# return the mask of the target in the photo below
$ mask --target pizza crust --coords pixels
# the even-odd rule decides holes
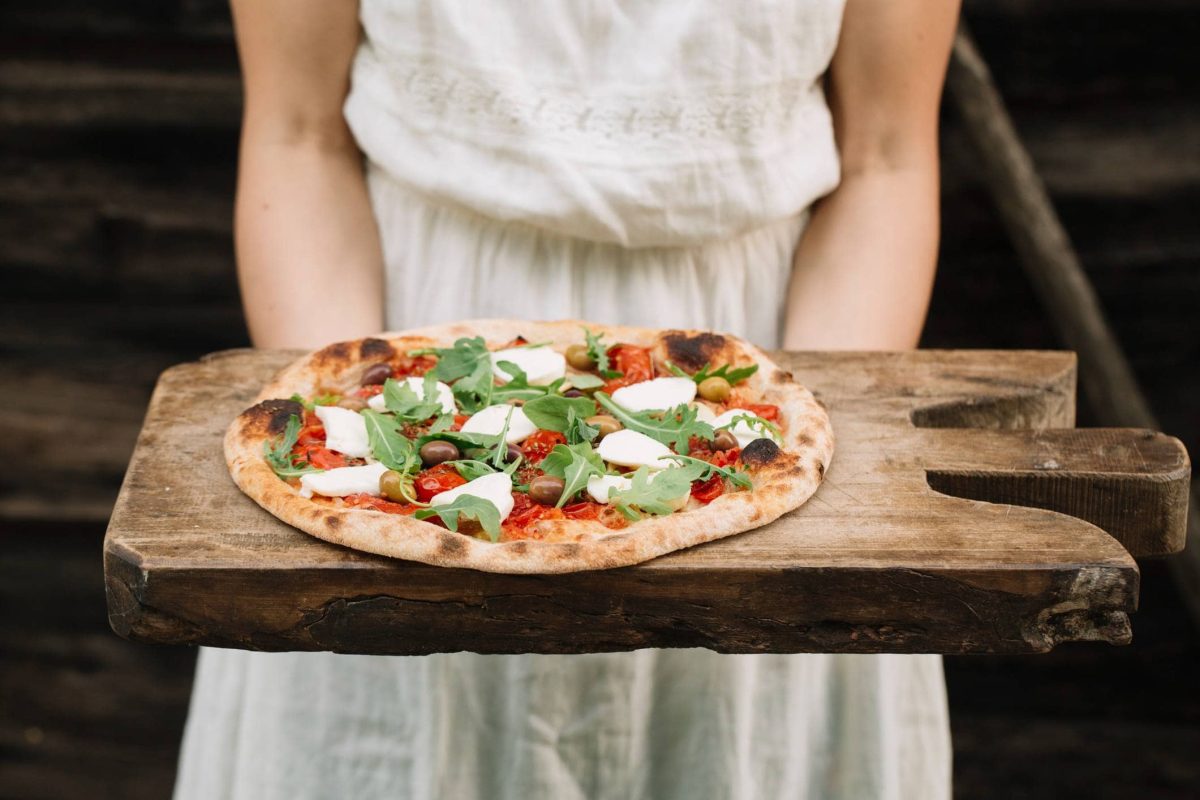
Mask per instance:
[[[306,355],[284,368],[262,389],[253,405],[231,422],[223,442],[229,472],[241,490],[276,517],[320,539],[367,552],[436,565],[508,573],[558,573],[625,566],[645,561],[663,554],[759,527],[802,505],[816,491],[833,456],[834,438],[827,413],[817,400],[759,348],[737,337],[705,331],[656,329],[603,325],[575,320],[541,322],[483,319],[415,329],[329,345]],[[359,508],[341,508],[312,501],[275,475],[263,457],[263,442],[278,436],[299,404],[285,399],[296,393],[306,397],[326,393],[347,393],[359,385],[362,369],[413,348],[450,346],[460,337],[482,336],[493,349],[520,335],[532,342],[549,342],[561,348],[581,341],[582,325],[603,334],[608,343],[625,342],[651,348],[657,371],[668,360],[692,372],[707,362],[760,365],[745,385],[765,403],[778,404],[785,427],[782,450],[758,447],[760,458],[752,471],[754,490],[724,493],[706,505],[661,517],[647,517],[615,532],[596,521],[544,520],[537,529],[548,539],[494,543],[459,534],[409,516]]]

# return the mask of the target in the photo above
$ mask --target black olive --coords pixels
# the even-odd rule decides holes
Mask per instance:
[[[361,382],[362,385],[379,385],[384,383],[392,374],[392,369],[390,365],[386,363],[377,363],[367,368],[362,375]]]
[[[729,430],[724,429],[716,431],[714,438],[711,443],[711,447],[715,450],[727,450],[732,449],[738,446],[738,439]]]
[[[423,444],[419,450],[419,456],[426,467],[457,459],[461,456],[458,448],[451,442],[440,440],[432,440]]]
[[[529,496],[531,500],[542,505],[552,505],[556,504],[565,488],[563,479],[548,475],[541,475],[532,479],[529,484]]]

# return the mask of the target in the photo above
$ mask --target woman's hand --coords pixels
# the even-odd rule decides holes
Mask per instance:
[[[383,326],[383,271],[378,232],[368,198],[361,155],[343,118],[342,107],[348,90],[350,66],[360,36],[356,0],[232,0],[245,95],[235,215],[235,236],[239,282],[250,336],[255,346],[308,348],[379,332]]]
[[[936,265],[939,230],[938,109],[958,12],[957,0],[847,0],[838,47],[830,67],[830,101],[843,174],[838,188],[819,202],[796,251],[785,316],[783,342],[785,349],[904,349],[916,346],[924,323]]]

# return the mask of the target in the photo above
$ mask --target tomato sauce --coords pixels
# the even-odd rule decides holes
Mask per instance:
[[[534,529],[534,523],[544,520],[557,519],[565,519],[564,510],[555,507],[542,505],[531,500],[528,494],[513,492],[514,508],[502,525],[502,539],[509,541],[521,539],[535,539],[540,538],[539,532]]]
[[[392,377],[397,379],[412,376],[423,376],[437,364],[437,357],[432,355],[420,355],[418,356],[401,356],[393,365]]]
[[[605,505],[589,500],[583,501],[565,505],[561,509],[565,517],[569,519],[578,519],[588,520],[597,519]]]
[[[393,514],[410,515],[421,508],[411,504],[394,502],[384,498],[365,493],[357,493],[342,498],[345,504],[353,507],[368,508]]]

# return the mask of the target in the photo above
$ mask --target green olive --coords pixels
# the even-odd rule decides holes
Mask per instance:
[[[699,383],[698,392],[702,398],[711,402],[723,402],[729,397],[731,390],[731,386],[726,379],[719,377],[709,377]]]
[[[711,443],[711,447],[715,450],[729,450],[738,447],[739,443],[736,437],[727,429],[716,430],[715,436]]]
[[[407,499],[403,492],[403,488],[404,480],[398,471],[393,470],[389,470],[381,474],[379,485],[381,494],[389,500],[396,502],[403,502]]]
[[[529,496],[531,500],[542,505],[555,505],[560,498],[565,487],[563,479],[549,475],[541,475],[532,479],[529,484]]]
[[[570,346],[566,349],[565,356],[568,363],[571,367],[577,370],[584,371],[592,370],[596,368],[596,363],[588,353],[588,349],[585,345],[575,344]]]
[[[441,440],[430,440],[419,448],[419,455],[424,465],[430,467],[448,461],[460,458],[460,450],[452,442]]]
[[[620,430],[624,427],[613,417],[606,415],[596,415],[586,419],[587,424],[599,429],[598,441],[610,434]]]

